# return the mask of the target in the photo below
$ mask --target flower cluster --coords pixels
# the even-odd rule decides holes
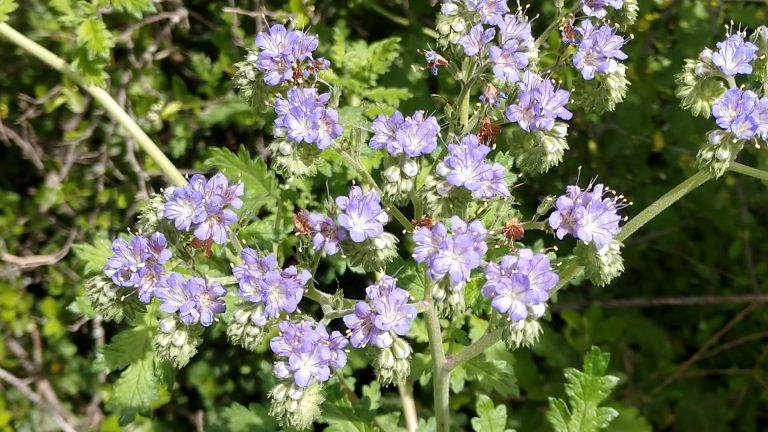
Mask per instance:
[[[595,26],[590,20],[583,20],[576,29],[579,36],[573,43],[579,48],[573,59],[573,64],[582,74],[584,80],[593,80],[596,74],[609,74],[616,73],[619,69],[617,60],[624,60],[628,57],[621,49],[628,40],[615,33],[616,29],[608,25]]]
[[[537,318],[541,316],[545,309],[545,303],[549,297],[549,292],[557,285],[559,277],[551,268],[549,259],[546,255],[539,253],[534,254],[531,249],[521,249],[516,256],[507,255],[502,258],[499,263],[489,263],[484,270],[486,280],[481,290],[482,295],[491,300],[492,307],[500,313],[508,315],[510,321],[523,321],[530,317]]]
[[[441,128],[434,116],[426,116],[423,111],[418,111],[411,116],[405,118],[399,111],[395,111],[391,116],[379,115],[371,124],[374,134],[369,143],[370,147],[375,150],[384,149],[392,156],[403,154],[412,157],[431,154],[437,148],[437,138]]]
[[[139,235],[133,235],[129,242],[122,239],[114,239],[111,248],[114,254],[106,262],[103,273],[112,280],[114,284],[123,287],[136,287],[138,291],[138,299],[145,304],[150,302],[157,288],[167,276],[163,264],[171,258],[171,252],[167,247],[167,241],[164,235],[160,233],[154,233],[149,238]]]
[[[437,281],[448,275],[452,286],[460,287],[469,277],[471,271],[480,266],[483,255],[487,252],[487,245],[484,240],[488,233],[481,221],[477,220],[468,224],[459,217],[455,216],[450,219],[453,234],[448,234],[446,226],[440,222],[435,223],[432,228],[422,227],[417,228],[413,234],[413,239],[416,245],[412,256],[416,261],[427,265],[429,278]]]
[[[380,348],[387,348],[391,346],[397,336],[404,336],[408,333],[411,323],[416,317],[417,313],[415,308],[408,303],[408,292],[396,286],[396,279],[385,275],[379,282],[366,288],[366,301],[357,302],[352,313],[342,318],[350,331],[350,341],[353,347],[360,348],[371,344]]]
[[[549,217],[549,225],[555,232],[556,236],[560,239],[569,234],[586,243],[593,243],[599,250],[609,245],[614,237],[620,230],[619,223],[622,219],[617,212],[624,204],[615,196],[606,197],[607,189],[601,184],[596,184],[583,190],[579,186],[571,185],[566,188],[566,194],[558,197],[555,205],[556,209]]]
[[[178,312],[179,316],[183,323],[190,325],[198,323],[205,327],[211,326],[216,315],[225,312],[226,306],[223,298],[227,292],[221,284],[196,277],[186,279],[178,273],[171,273],[157,288],[155,295],[161,302],[160,308],[163,312],[172,313]]]
[[[335,201],[341,211],[337,219],[339,226],[346,229],[346,233],[353,242],[360,243],[364,242],[367,238],[375,238],[379,236],[383,233],[383,225],[388,221],[388,217],[381,207],[379,194],[373,190],[363,193],[362,188],[353,185],[348,196],[337,197]],[[328,230],[328,232],[333,232],[333,230]]]
[[[508,120],[517,123],[524,131],[531,132],[539,130],[549,131],[554,127],[556,119],[568,120],[572,118],[572,113],[564,107],[568,102],[570,95],[569,91],[557,88],[551,79],[541,77],[530,71],[526,71],[518,85],[520,91],[517,102],[508,106],[504,113]]]
[[[323,251],[330,256],[339,252],[339,242],[347,239],[347,235],[345,231],[339,228],[336,224],[330,217],[316,213],[308,214],[308,223],[313,244],[313,248],[315,252]]]
[[[265,325],[269,319],[277,318],[281,312],[290,313],[295,312],[303,295],[305,286],[312,277],[308,270],[298,270],[294,265],[281,270],[278,265],[276,256],[272,254],[260,258],[256,251],[250,248],[244,248],[241,254],[243,263],[233,267],[233,273],[239,284],[239,294],[244,301],[260,304],[259,312],[251,314],[251,319],[254,325],[261,326]]]
[[[256,46],[260,49],[251,55],[249,60],[255,63],[256,68],[264,73],[264,82],[270,86],[274,86],[287,81],[296,79],[296,72],[302,79],[314,74],[319,70],[327,69],[329,63],[321,58],[316,60],[311,56],[318,45],[318,38],[298,30],[290,30],[281,24],[275,24],[266,32],[259,33],[256,37]]]
[[[320,151],[331,145],[332,141],[342,135],[343,128],[339,121],[338,112],[334,109],[326,107],[330,97],[330,93],[318,94],[317,89],[313,87],[307,88],[292,88],[287,91],[287,97],[279,96],[275,102],[275,111],[277,115],[274,132],[277,137],[287,137],[293,142],[299,144],[303,143],[314,144]]]
[[[436,172],[445,178],[447,183],[456,187],[463,187],[470,191],[475,198],[482,199],[488,199],[501,196],[509,196],[510,193],[504,177],[507,171],[500,163],[488,163],[485,158],[491,150],[488,146],[481,144],[476,135],[470,134],[463,137],[459,143],[448,144],[448,154],[443,161],[437,165]]]
[[[184,187],[169,188],[165,192],[166,201],[163,212],[163,217],[173,221],[177,230],[186,231],[193,229],[195,238],[200,241],[211,241],[218,244],[224,244],[228,238],[228,226],[238,219],[232,208],[238,209],[242,206],[243,184],[240,182],[230,185],[223,174],[218,173],[208,180],[200,174],[194,175]]]
[[[332,371],[344,367],[347,361],[347,356],[344,350],[349,341],[338,331],[334,331],[329,334],[324,325],[310,321],[302,321],[297,323],[289,321],[283,321],[278,324],[279,335],[271,339],[270,348],[281,360],[275,363],[273,371],[275,376],[282,379],[291,378],[297,387],[306,388],[314,381],[325,382],[330,378]]]

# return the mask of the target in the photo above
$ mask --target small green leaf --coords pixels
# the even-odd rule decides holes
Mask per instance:
[[[278,430],[276,420],[269,415],[265,407],[257,404],[251,404],[248,408],[238,403],[233,403],[221,412],[219,419],[207,429],[213,432],[247,432],[257,430]]]
[[[72,248],[77,258],[85,263],[85,267],[84,269],[86,274],[93,274],[100,273],[104,267],[108,258],[113,254],[110,247],[110,242],[105,239],[96,239],[93,244],[83,243],[73,245]]]
[[[151,335],[144,326],[137,326],[119,333],[112,338],[109,343],[102,348],[102,353],[104,357],[105,365],[109,371],[121,369],[135,362],[141,361],[146,352],[150,350],[152,341]]]
[[[519,394],[519,389],[517,386],[512,364],[501,360],[490,360],[485,353],[468,361],[463,365],[467,373],[468,379],[478,381],[483,388],[494,391],[503,396],[510,396]]]
[[[140,19],[145,12],[154,12],[155,8],[152,0],[111,0],[112,5],[118,10],[132,15]]]
[[[103,21],[96,17],[93,17],[82,20],[76,29],[77,40],[78,44],[86,48],[88,54],[91,59],[100,59],[109,58],[110,50],[114,45],[113,37]]]
[[[0,0],[0,23],[4,22],[9,20],[9,14],[17,9],[18,5],[14,0]]]
[[[108,403],[108,408],[120,412],[121,416],[120,421],[124,424],[133,420],[136,414],[148,411],[152,402],[158,399],[157,380],[154,367],[154,355],[152,351],[146,351],[140,360],[133,363],[124,370],[114,384],[112,396]]]
[[[476,409],[478,416],[471,419],[472,428],[477,432],[506,432],[511,430],[506,428],[507,416],[506,408],[503,404],[495,407],[493,402],[488,396],[480,394],[477,400]]]
[[[245,203],[240,213],[256,214],[264,205],[273,209],[280,200],[280,191],[278,182],[273,172],[269,170],[265,162],[259,158],[253,159],[245,148],[241,146],[237,154],[227,149],[221,148],[213,148],[204,165],[216,167],[221,171],[231,180],[241,179],[244,184]]]

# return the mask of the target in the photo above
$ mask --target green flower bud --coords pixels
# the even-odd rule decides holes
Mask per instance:
[[[738,140],[729,132],[720,130],[717,130],[707,133],[707,143],[702,146],[697,155],[698,167],[703,170],[707,170],[714,178],[718,178],[726,172],[731,163],[736,157],[743,147],[743,140]]]
[[[348,240],[342,241],[342,249],[352,266],[359,266],[368,271],[383,271],[388,263],[392,261],[397,255],[397,247],[398,239],[390,233],[385,232],[375,238],[366,238],[364,242],[358,243]]]
[[[273,166],[282,174],[287,177],[303,177],[314,176],[317,172],[317,161],[321,160],[320,155],[321,151],[313,145],[300,144],[296,144],[284,139],[275,139],[268,147],[274,163]]]
[[[582,242],[577,243],[574,252],[580,264],[584,267],[586,276],[597,286],[605,286],[624,271],[623,259],[620,250],[623,245],[621,242],[614,240],[610,244],[598,251],[595,245],[591,243],[587,244]]]
[[[503,330],[502,336],[505,342],[510,349],[516,349],[520,347],[531,347],[537,343],[542,330],[541,326],[537,319],[532,319],[534,315],[530,314],[529,319],[521,321],[508,321],[507,325]]]
[[[392,344],[387,348],[380,350],[377,358],[374,363],[374,368],[378,379],[382,386],[386,386],[393,383],[400,385],[404,384],[410,373],[410,361],[413,350],[410,345],[405,339],[395,336]]]
[[[138,217],[138,227],[141,233],[150,233],[158,231],[160,224],[163,220],[163,216],[165,200],[162,194],[153,194],[147,204],[140,209]]]
[[[438,176],[431,175],[426,177],[424,186],[419,191],[420,197],[425,207],[426,213],[439,218],[447,218],[457,214],[462,214],[472,200],[471,193],[466,189],[462,187],[454,187]]]
[[[695,116],[700,116],[706,118],[710,117],[712,104],[724,93],[726,89],[722,82],[717,78],[718,72],[711,60],[711,51],[705,50],[699,60],[686,59],[683,71],[675,77],[677,85],[676,94],[681,100],[681,107],[690,111]]]
[[[305,430],[310,428],[320,413],[320,406],[324,400],[322,393],[322,385],[315,380],[307,387],[302,389],[292,384],[280,383],[270,392],[269,397],[271,401],[269,413],[272,417],[276,418],[283,427],[290,428],[294,428],[298,430]]]
[[[516,159],[518,167],[524,172],[529,174],[536,173],[544,173],[561,162],[564,154],[565,150],[569,149],[566,139],[568,127],[566,123],[560,122],[556,122],[553,128],[548,131],[539,130],[531,133],[518,129],[513,132],[509,141],[512,145],[511,152]]]
[[[626,78],[626,66],[622,64],[618,64],[616,72],[606,74],[596,74],[594,79],[590,80],[582,81],[578,91],[574,93],[574,102],[588,110],[599,114],[608,111],[613,111],[618,103],[623,102],[628,90],[629,82]]]
[[[608,21],[618,26],[621,31],[626,31],[630,26],[636,22],[639,9],[638,0],[624,0],[621,8],[617,10],[608,7],[609,13],[607,16]]]
[[[157,357],[161,360],[169,362],[175,367],[180,369],[186,365],[189,361],[197,352],[197,348],[202,341],[202,327],[195,325],[189,326],[185,324],[176,316],[163,318],[159,324],[159,330],[154,339],[154,344]]]
[[[395,205],[403,205],[407,203],[415,186],[415,179],[419,169],[418,164],[413,159],[403,156],[395,158],[391,157],[385,160],[384,165],[383,177],[385,180],[382,190],[384,197],[386,201]]]
[[[121,287],[113,283],[110,279],[103,275],[99,275],[87,280],[85,284],[86,293],[94,310],[106,321],[122,322],[124,318],[132,319],[138,314],[146,311],[145,305],[140,303],[134,289],[126,287]]]
[[[257,304],[249,302],[242,302],[236,306],[227,328],[228,339],[232,344],[241,346],[250,351],[255,351],[263,340],[265,333],[264,324],[266,323],[263,304]]]
[[[756,28],[750,39],[759,49],[756,53],[757,57],[752,63],[752,74],[748,76],[758,82],[758,85],[766,88],[766,84],[768,83],[768,28],[764,26]]]
[[[233,79],[233,85],[240,97],[254,107],[260,110],[265,110],[268,106],[268,102],[270,99],[270,91],[261,77],[261,73],[256,67],[257,52],[253,50],[249,50],[245,61],[239,62],[235,64],[235,73]]]

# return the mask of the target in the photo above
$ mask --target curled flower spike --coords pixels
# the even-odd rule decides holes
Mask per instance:
[[[297,30],[290,30],[281,24],[275,24],[266,32],[262,32],[257,35],[255,42],[259,50],[255,60],[256,67],[264,73],[264,82],[269,85],[274,86],[294,78],[294,70],[301,70],[299,64],[309,59],[307,68],[303,70],[307,73],[313,73],[318,70],[327,69],[328,65],[327,60],[321,59],[316,60],[312,59],[312,54],[318,45],[318,38]]]
[[[549,131],[554,127],[556,119],[568,120],[572,118],[572,113],[564,107],[568,103],[570,96],[570,91],[557,88],[551,79],[545,79],[527,70],[518,84],[520,91],[517,103],[511,104],[505,111],[505,115],[508,120],[517,123],[524,131],[531,132],[539,130]]]
[[[143,303],[149,303],[153,297],[157,288],[163,281],[166,276],[164,265],[171,257],[171,252],[167,247],[167,241],[164,235],[160,233],[154,233],[148,238],[143,236],[133,235],[129,243],[121,239],[114,240],[112,244],[113,255],[108,259],[104,268],[104,274],[112,280],[117,285],[123,287],[137,287],[139,300]]]
[[[270,348],[281,360],[275,363],[274,370],[275,376],[282,379],[289,378],[300,388],[306,388],[313,382],[326,382],[332,374],[332,370],[343,368],[347,361],[347,356],[344,349],[348,342],[340,332],[334,331],[329,334],[325,327],[321,324],[310,321],[302,321],[298,323],[283,321],[278,324],[280,333],[270,341]]]
[[[467,280],[471,271],[480,265],[482,257],[487,251],[487,246],[485,242],[487,231],[480,221],[473,221],[468,224],[454,215],[451,219],[452,234],[448,234],[445,224],[436,222],[432,228],[422,227],[416,229],[413,234],[413,239],[416,244],[413,255],[416,262],[426,263],[428,276],[437,282],[447,275],[454,286]]]
[[[610,244],[614,236],[620,231],[619,224],[621,218],[617,212],[626,205],[617,197],[605,197],[606,189],[603,184],[590,185],[587,189],[583,190],[577,186],[568,186],[566,194],[558,198],[555,204],[556,208],[549,218],[549,226],[555,230],[556,236],[560,239],[569,234],[586,243],[594,243],[598,250]]]
[[[615,29],[607,25],[596,27],[588,20],[584,20],[576,30],[582,38],[576,43],[578,50],[573,59],[574,66],[582,73],[582,77],[586,80],[592,80],[596,74],[606,74],[615,73],[618,68],[617,60],[625,60],[628,56],[620,49],[628,40],[615,33]]]
[[[349,330],[350,343],[356,348],[366,347],[369,343],[380,348],[389,348],[398,336],[405,336],[410,329],[411,322],[416,318],[417,313],[415,308],[408,303],[408,292],[396,286],[396,279],[385,276],[377,283],[366,288],[366,301],[357,302],[352,313],[343,317],[343,321]]]

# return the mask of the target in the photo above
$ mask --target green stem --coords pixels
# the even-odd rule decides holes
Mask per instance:
[[[410,27],[410,22],[407,18],[399,16],[385,9],[376,2],[370,2],[368,5],[370,9],[381,15],[386,18],[395,23],[405,27]],[[435,30],[425,27],[421,28],[422,33],[431,38],[436,39],[440,36]]]
[[[581,2],[577,2],[573,7],[565,11],[561,11],[561,12],[549,25],[539,36],[535,41],[534,45],[537,49],[555,28],[561,24],[563,20],[569,15],[577,11],[581,6]]]
[[[736,162],[732,162],[730,166],[729,165],[729,170],[738,173],[756,178],[764,181],[768,181],[768,171],[758,169]]]
[[[434,405],[434,412],[436,419],[436,432],[448,432],[450,423],[449,396],[449,385],[450,371],[447,366],[439,320],[437,317],[435,308],[432,306],[424,312],[429,340],[430,349],[433,362],[433,370],[432,377],[433,381]]]
[[[546,222],[536,222],[530,221],[532,222],[526,222],[522,223],[522,225],[523,229],[528,230],[545,230],[547,225]]]
[[[655,201],[624,225],[621,230],[615,238],[622,243],[625,240],[641,227],[684,196],[704,183],[712,177],[705,171],[700,171],[695,174],[684,181]]]
[[[624,241],[645,224],[681,198],[711,178],[707,172],[699,171],[659,198],[626,224],[615,238],[619,241]],[[446,358],[446,367],[449,371],[463,362],[467,361],[479,355],[485,350],[500,340],[502,335],[502,330],[496,330],[486,334],[463,350]],[[552,294],[563,287],[581,272],[583,268],[575,261],[571,261],[559,272],[559,282],[550,294]]]
[[[17,45],[78,84],[92,96],[96,101],[100,103],[115,121],[121,125],[138,144],[155,162],[173,185],[180,186],[187,184],[186,179],[151,139],[112,97],[109,93],[102,89],[85,83],[80,75],[62,59],[42,46],[31,40],[5,23],[0,23],[0,35],[4,36]]]

